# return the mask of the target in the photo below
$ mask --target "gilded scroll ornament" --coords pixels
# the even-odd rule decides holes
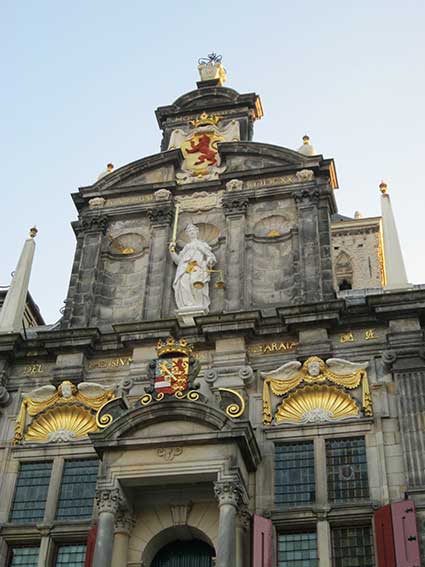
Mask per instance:
[[[244,399],[240,393],[235,390],[227,388],[221,387],[217,389],[222,392],[227,392],[231,394],[237,398],[237,402],[233,402],[228,405],[225,409],[226,414],[233,419],[241,417],[244,414],[246,405]]]
[[[94,415],[105,403],[114,398],[114,389],[96,383],[86,382],[76,385],[68,381],[63,381],[57,388],[52,385],[43,386],[23,395],[23,398],[15,429],[15,443],[21,442],[24,438],[28,440],[45,442],[47,438],[51,441],[55,438],[54,431],[69,431],[68,439],[83,435],[86,428],[91,430],[96,430],[96,420]],[[34,418],[38,419],[32,420],[25,435],[28,418]],[[57,440],[64,440],[67,436],[64,432]],[[76,408],[77,411],[70,411],[70,408]],[[43,414],[43,419],[37,418]],[[66,429],[66,425],[72,429]]]
[[[263,393],[263,419],[265,424],[269,424],[273,421],[271,398],[272,392],[275,396],[282,397],[286,396],[292,391],[298,389],[301,385],[325,384],[329,382],[347,390],[353,390],[362,387],[362,408],[365,416],[371,416],[373,412],[366,369],[368,363],[353,363],[346,360],[334,358],[324,361],[318,357],[312,355],[302,364],[297,361],[292,361],[283,365],[274,371],[262,372],[261,375],[264,380]]]

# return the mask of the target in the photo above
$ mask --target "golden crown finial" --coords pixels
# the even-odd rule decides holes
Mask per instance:
[[[305,134],[302,139],[303,139],[303,143],[305,144],[309,144],[310,142],[310,138],[309,136]]]
[[[183,338],[177,340],[172,337],[169,337],[165,340],[159,339],[156,348],[157,353],[159,357],[165,354],[175,353],[179,354],[183,354],[189,356],[192,352],[192,346],[188,344],[187,339]]]
[[[29,234],[31,238],[35,238],[36,234],[37,236],[38,230],[36,227],[37,226],[34,226],[30,228],[30,230]]]
[[[379,186],[380,190],[382,194],[386,194],[388,193],[388,189],[387,184],[386,182],[382,180]]]
[[[203,125],[216,125],[221,121],[223,117],[213,114],[209,115],[204,111],[199,117],[198,119],[191,120],[190,123],[192,126],[197,127]]]

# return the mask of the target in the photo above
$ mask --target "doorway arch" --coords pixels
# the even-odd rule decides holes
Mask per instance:
[[[155,556],[150,567],[212,567],[213,563],[214,551],[210,545],[204,541],[196,539],[190,540],[177,540],[170,543],[161,548]]]

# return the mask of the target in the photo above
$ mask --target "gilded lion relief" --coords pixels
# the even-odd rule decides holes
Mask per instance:
[[[274,371],[260,373],[264,381],[263,392],[263,420],[265,424],[278,423],[304,424],[332,422],[363,416],[369,417],[373,415],[372,402],[366,368],[368,363],[353,363],[346,360],[334,358],[324,361],[318,357],[312,355],[302,364],[297,361],[292,361],[283,365]],[[361,389],[361,404],[348,392]],[[282,399],[273,412],[272,403],[272,395]]]

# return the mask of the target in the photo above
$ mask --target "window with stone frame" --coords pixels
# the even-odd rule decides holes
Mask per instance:
[[[347,438],[326,440],[327,477],[328,481],[328,497],[331,502],[345,502],[359,500],[366,500],[369,496],[369,489],[367,463],[365,441],[364,437],[353,437]]]
[[[317,547],[317,535],[315,531],[313,532],[290,533],[284,534],[279,534],[278,539],[278,567],[319,567]]]
[[[56,552],[55,567],[84,567],[85,562],[86,548],[86,544],[71,543],[69,544],[62,544],[57,547]]]
[[[27,545],[29,546],[11,546],[9,549],[7,563],[7,567],[37,567],[38,563],[39,551],[39,546]]]
[[[14,497],[9,517],[9,521],[22,523],[39,521],[43,521],[52,468],[52,462],[27,462],[21,463],[16,484]]]
[[[370,526],[353,526],[349,527],[340,527],[332,529],[332,563],[333,567],[374,567],[374,555],[372,535],[372,531]]]
[[[87,459],[83,460],[65,460],[56,514],[56,519],[77,519],[90,518],[92,514],[94,502],[99,462],[95,459]]]
[[[308,505],[314,503],[315,499],[315,479],[314,456],[314,445],[313,441],[304,441],[302,442],[296,442],[277,444],[275,448],[275,502],[277,506],[284,506],[286,507]]]

